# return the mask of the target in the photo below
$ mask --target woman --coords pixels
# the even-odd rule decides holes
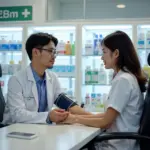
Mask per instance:
[[[143,108],[143,93],[146,89],[145,85],[147,81],[142,71],[138,57],[135,49],[132,42],[126,33],[121,31],[117,31],[104,38],[102,42],[102,46],[103,54],[102,59],[104,63],[106,69],[114,69],[114,77],[112,81],[112,86],[109,93],[107,101],[106,112],[103,114],[94,115],[86,116],[79,116],[70,114],[64,122],[69,124],[76,123],[84,124],[85,125],[100,128],[107,128],[107,132],[138,132],[139,126]],[[135,141],[129,140],[110,140],[112,141],[103,142],[99,143],[99,150],[136,150],[139,148]]]

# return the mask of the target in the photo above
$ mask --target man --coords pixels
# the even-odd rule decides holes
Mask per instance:
[[[27,39],[26,46],[26,50],[30,60],[31,60],[31,64],[25,69],[19,72],[15,75],[11,77],[8,83],[8,93],[7,98],[6,109],[4,117],[4,123],[46,123],[57,122],[55,123],[61,122],[66,119],[68,115],[68,111],[74,114],[81,114],[85,115],[90,113],[86,112],[75,103],[71,100],[65,97],[62,93],[61,89],[60,84],[57,77],[52,71],[45,70],[53,67],[55,60],[56,54],[56,47],[59,41],[55,37],[49,34],[45,33],[37,33],[32,35]],[[57,109],[51,110],[53,103],[63,109]],[[62,96],[64,98],[59,98]]]

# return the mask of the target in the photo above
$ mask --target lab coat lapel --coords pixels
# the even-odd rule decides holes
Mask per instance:
[[[38,97],[38,93],[36,84],[37,83],[33,82],[32,91],[34,97],[37,105],[39,107]]]
[[[38,98],[38,93],[36,84],[32,71],[31,67],[29,66],[27,69],[27,74],[28,80],[32,82],[32,92],[37,105],[37,109],[39,107]]]
[[[52,82],[52,76],[50,75],[51,74],[46,71],[46,81],[47,95],[48,108],[50,111],[53,105],[53,99],[52,101],[53,97],[53,93]]]

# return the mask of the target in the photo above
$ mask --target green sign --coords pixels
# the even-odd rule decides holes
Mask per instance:
[[[10,7],[0,7],[0,21],[31,21],[32,19],[33,14],[32,10],[32,6],[14,6]]]

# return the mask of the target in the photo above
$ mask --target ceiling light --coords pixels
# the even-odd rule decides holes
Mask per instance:
[[[127,6],[123,4],[119,4],[115,7],[120,8],[125,8]]]

